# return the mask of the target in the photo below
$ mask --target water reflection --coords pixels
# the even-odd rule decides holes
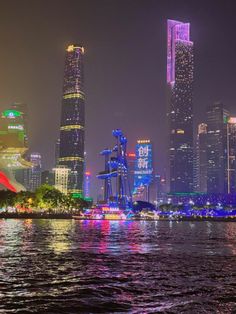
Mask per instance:
[[[233,313],[235,304],[235,280],[233,274],[236,264],[235,256],[236,252],[236,225],[232,223],[186,222],[148,221],[82,221],[60,220],[0,220],[0,313],[14,313],[31,311],[37,313],[109,313],[113,312],[118,313],[124,312],[133,313],[205,313]]]
[[[53,249],[54,253],[61,254],[66,252],[70,250],[71,244],[71,238],[73,238],[74,226],[74,221],[68,220],[49,220],[48,226],[51,230],[51,236],[49,241],[48,242],[48,248]]]

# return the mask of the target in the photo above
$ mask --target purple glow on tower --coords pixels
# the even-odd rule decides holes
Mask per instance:
[[[167,23],[168,32],[167,33],[167,83],[175,84],[175,50],[176,44],[177,42],[181,42],[187,45],[191,45],[194,43],[190,41],[190,23],[185,23],[178,21],[172,20],[168,20]]]

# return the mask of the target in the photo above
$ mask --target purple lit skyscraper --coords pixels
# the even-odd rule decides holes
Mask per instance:
[[[170,169],[170,192],[174,193],[181,192],[193,192],[193,116],[192,103],[193,71],[194,67],[193,62],[193,43],[190,39],[190,24],[172,20],[168,20],[167,49],[167,75],[168,97],[168,109],[169,131],[170,143],[169,147]]]

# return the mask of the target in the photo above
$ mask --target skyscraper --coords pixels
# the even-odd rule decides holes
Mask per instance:
[[[18,170],[26,170],[32,165],[24,159],[24,156],[28,148],[27,148],[25,140],[25,131],[24,120],[23,116],[21,112],[13,109],[9,109],[4,111],[3,110],[0,120],[0,170],[4,172],[9,178],[17,191],[23,190],[26,188],[21,184],[25,182],[24,181],[23,174],[25,173],[20,171],[21,176],[17,177],[16,174]]]
[[[67,194],[68,192],[68,186],[69,178],[71,170],[67,167],[62,165],[60,165],[53,169],[55,181],[54,187],[60,191],[64,194]]]
[[[16,102],[11,105],[11,109],[15,110],[21,113],[22,118],[24,127],[24,144],[27,149],[29,145],[29,139],[28,120],[28,105],[24,103],[18,103]],[[22,168],[20,169],[15,169],[14,172],[15,177],[17,182],[18,182],[23,185],[22,186],[26,188],[28,187],[29,177],[29,168]],[[25,153],[24,157],[27,159],[27,153]]]
[[[224,108],[222,103],[216,103],[208,108],[207,113],[207,193],[227,193],[227,121],[228,123],[229,112]]]
[[[31,170],[30,168],[28,171],[28,190],[34,192],[41,184],[41,172],[42,168],[41,161],[41,155],[38,153],[31,153],[30,156],[30,161],[32,164]]]
[[[130,193],[133,194],[134,188],[134,176],[135,168],[136,158],[136,154],[133,152],[129,152],[127,155],[128,172],[129,174],[128,178],[129,180],[129,185]]]
[[[149,201],[150,197],[150,187],[153,181],[153,146],[150,140],[148,139],[144,139],[146,140],[138,140],[136,146],[135,160],[134,171],[134,187],[133,198],[134,200],[138,200]]]
[[[84,83],[83,62],[84,48],[80,45],[69,45],[66,52],[64,75],[63,96],[61,118],[60,137],[60,141],[59,164],[67,167],[71,170],[68,179],[68,192],[71,193],[82,194],[83,185],[84,165],[84,137],[85,117],[84,98],[85,100],[84,89]]]
[[[167,53],[167,77],[168,99],[168,112],[169,128],[170,144],[169,148],[170,168],[170,190],[172,193],[181,192],[192,192],[193,188],[193,114],[192,105],[193,73],[194,68],[193,57],[193,43],[190,39],[190,24],[172,20],[168,20]]]
[[[199,192],[207,193],[207,124],[203,123],[202,123],[198,125],[197,141],[196,146],[196,191]]]
[[[54,173],[53,172],[48,170],[45,170],[41,172],[41,184],[43,185],[45,184],[53,186],[55,183]]]
[[[91,173],[90,171],[86,171],[85,173],[84,180],[84,196],[85,198],[89,198],[91,197],[91,193],[90,195],[91,192],[90,190],[91,188]]]
[[[228,119],[227,130],[227,192],[230,193],[236,193],[236,117],[231,117]]]

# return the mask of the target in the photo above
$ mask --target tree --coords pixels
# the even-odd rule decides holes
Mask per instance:
[[[20,191],[20,192],[16,194],[14,202],[14,206],[17,208],[28,209],[33,207],[35,202],[35,193],[28,191]]]
[[[8,190],[0,190],[0,206],[1,208],[5,208],[9,206],[13,207],[15,202],[16,193],[13,192]]]
[[[61,205],[63,197],[63,194],[58,190],[56,188],[46,184],[41,186],[36,190],[35,195],[35,205],[40,208],[47,209],[45,210],[54,209],[58,209]]]

